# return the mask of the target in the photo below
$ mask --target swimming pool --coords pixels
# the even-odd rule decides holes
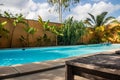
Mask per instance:
[[[8,49],[0,50],[0,66],[7,66],[19,64],[23,64],[35,62],[41,62],[45,61],[58,59],[62,58],[66,58],[75,56],[79,56],[81,55],[94,53],[99,52],[115,49],[120,49],[120,44],[112,44],[108,45],[100,44],[96,44],[92,45],[84,45],[68,46],[52,47],[35,48],[29,48],[21,49],[23,48],[15,49]]]

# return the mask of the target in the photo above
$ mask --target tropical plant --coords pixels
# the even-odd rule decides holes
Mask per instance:
[[[36,42],[36,46],[42,46],[43,38],[44,37],[39,36],[38,38],[37,36]]]
[[[85,20],[86,24],[90,25],[92,27],[97,27],[102,26],[106,24],[110,23],[114,21],[116,21],[116,19],[115,18],[111,16],[106,18],[106,15],[109,13],[107,12],[102,12],[102,13],[96,16],[96,17],[93,15],[89,13],[87,14],[89,14],[91,18],[88,18]]]
[[[72,4],[72,5],[75,5],[75,4],[79,3],[80,0],[47,0],[49,2],[49,4],[57,6],[57,8],[56,11],[58,11],[59,14],[59,21],[62,22],[62,11],[63,11],[62,8],[64,8],[65,11],[68,7],[70,12],[70,5]],[[58,4],[56,5],[56,4]],[[58,6],[57,5],[58,5]]]
[[[120,42],[120,27],[119,23],[116,25],[109,25],[105,28],[104,35],[102,37],[102,41],[105,42],[111,42],[115,43],[116,42]]]
[[[13,39],[14,32],[16,27],[18,23],[21,23],[27,26],[29,25],[24,21],[24,18],[22,14],[16,14],[15,16],[10,13],[9,13],[5,11],[4,14],[4,16],[8,18],[12,23],[13,24],[13,28],[11,32],[10,45],[10,47],[12,47]],[[11,19],[12,17],[13,19],[14,20]]]
[[[57,36],[62,36],[64,35],[60,32],[60,28],[56,26],[51,25],[50,27],[49,22],[49,20],[45,22],[44,22],[40,16],[39,15],[38,22],[41,24],[39,25],[43,27],[43,30],[44,34],[42,38],[45,39],[42,41],[48,42],[48,39],[50,42],[50,40],[47,36],[46,32],[48,31],[56,35],[56,40],[57,38]],[[57,40],[55,41],[57,42]],[[57,45],[57,43],[55,44]],[[39,39],[38,38],[38,40],[39,40]]]
[[[73,18],[69,18],[69,19],[65,21],[62,29],[63,36],[58,36],[58,44],[61,45],[76,45],[78,41],[81,37],[82,36],[86,33],[85,32],[86,29],[84,24],[81,20],[80,22],[76,20],[73,20]]]
[[[4,27],[7,23],[7,21],[3,21],[5,22],[1,22],[0,25],[0,38],[4,37],[8,37],[8,35],[9,31],[5,28]]]
[[[91,29],[91,33],[92,32],[94,36],[91,40],[91,43],[96,43],[105,42],[109,42],[113,43],[120,42],[120,36],[119,38],[120,34],[120,27],[119,23],[117,24],[115,26],[115,23],[111,23],[114,24],[114,25],[111,25],[110,24],[106,26],[104,26],[96,27],[95,30]],[[90,30],[90,29],[89,28],[89,30]]]
[[[96,17],[93,15],[89,13],[87,14],[89,14],[91,18],[87,18],[85,21],[86,24],[90,27],[91,27],[91,30],[94,36],[94,39],[91,40],[93,44],[94,43],[101,43],[102,41],[101,37],[103,37],[101,35],[103,34],[105,29],[105,25],[109,24],[110,23],[117,21],[116,20],[114,17],[110,16],[111,17],[106,17],[106,16],[108,12],[102,12],[102,13],[96,16]]]
[[[43,28],[44,28],[44,32],[49,31],[57,35],[61,35],[62,36],[64,34],[59,33],[58,28],[59,30],[59,27],[51,25],[49,25],[49,20],[45,22],[44,22],[40,16],[39,15],[38,21]]]
[[[37,29],[29,26],[27,27],[25,27],[24,30],[27,34],[27,35],[26,39],[25,37],[21,35],[22,36],[18,39],[22,42],[23,46],[25,46],[29,47],[30,46],[30,42],[29,37],[34,35],[35,33],[36,31],[37,33]]]
[[[48,37],[45,33],[42,37],[40,36],[38,37],[36,42],[36,46],[46,46],[50,44],[51,43],[51,39],[49,38]]]

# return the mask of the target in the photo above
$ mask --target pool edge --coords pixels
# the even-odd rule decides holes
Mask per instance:
[[[8,78],[13,77],[19,76],[23,75],[30,74],[38,72],[41,72],[54,69],[59,68],[61,68],[65,66],[65,61],[74,59],[80,57],[85,57],[97,54],[108,53],[108,54],[113,53],[119,49],[117,49],[107,51],[101,52],[99,52],[91,54],[87,54],[79,56],[67,58],[60,59],[54,60],[43,62],[36,62],[29,64],[24,64],[11,66],[5,67],[4,66],[0,67],[0,72],[1,70],[0,75],[0,79]]]

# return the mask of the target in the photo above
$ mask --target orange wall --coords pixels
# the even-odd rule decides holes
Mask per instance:
[[[27,35],[25,31],[24,30],[25,26],[26,27],[24,24],[21,23],[17,24],[17,25],[14,32],[13,38],[13,42],[12,47],[14,48],[19,47],[23,47],[20,41],[19,40],[20,36],[22,35],[26,37]],[[10,20],[6,18],[0,18],[0,22],[7,21],[7,24],[5,26],[6,29],[10,31],[9,36],[8,34],[8,38],[0,38],[0,48],[9,48],[10,46],[10,40],[11,34],[13,27],[12,23],[13,19],[10,19]],[[32,20],[25,20],[30,26],[38,29],[38,31],[32,36],[30,36],[30,39],[31,45],[29,46],[34,47],[36,43],[35,44],[36,38],[38,38],[40,35],[42,38],[43,34],[43,29],[40,25],[38,21]],[[48,37],[50,38],[51,42],[47,42],[47,44],[45,44],[46,42],[41,43],[44,44],[41,46],[45,46],[56,45],[56,35],[55,35],[50,32],[46,32]],[[56,23],[54,23],[50,22],[50,25],[54,25],[59,26],[62,24]]]

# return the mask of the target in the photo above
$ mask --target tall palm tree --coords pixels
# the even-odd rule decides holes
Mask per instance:
[[[89,13],[87,14],[89,14],[91,18],[87,18],[86,21],[86,23],[93,27],[99,27],[108,23],[110,23],[110,22],[115,20],[115,18],[111,16],[110,17],[106,17],[106,15],[109,13],[107,12],[102,12],[102,13],[96,16],[96,17],[93,15]]]
[[[59,15],[59,21],[62,22],[62,8],[67,9],[67,8],[71,9],[69,8],[71,4],[73,5],[79,3],[80,0],[47,0],[49,4],[53,5],[57,4],[58,6],[57,7],[59,8],[57,8]]]

